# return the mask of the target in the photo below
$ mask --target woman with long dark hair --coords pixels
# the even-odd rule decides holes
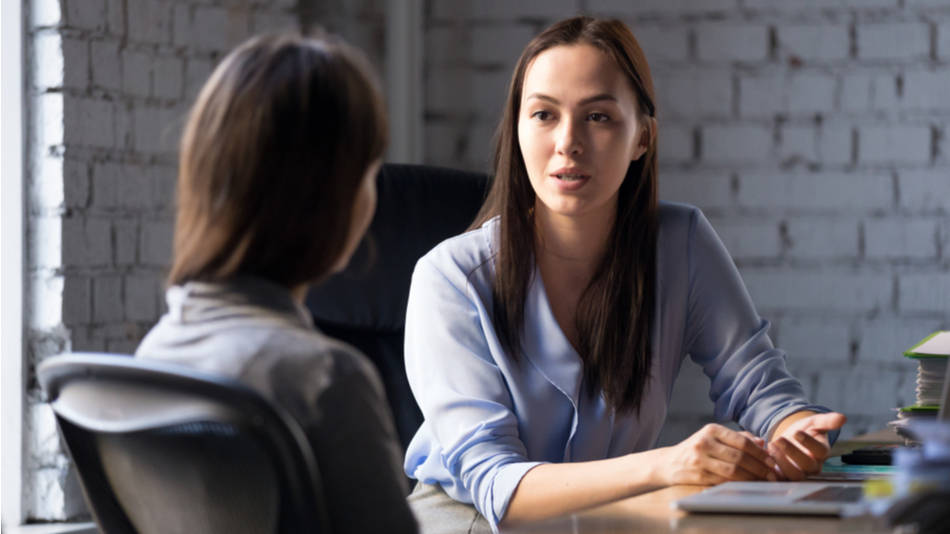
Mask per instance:
[[[241,380],[295,417],[308,436],[321,477],[331,532],[416,532],[416,524],[405,499],[408,489],[400,467],[400,450],[381,382],[371,362],[354,348],[318,332],[303,302],[309,287],[345,267],[372,219],[376,204],[376,176],[387,140],[386,114],[375,79],[361,53],[335,38],[286,34],[255,37],[225,56],[203,87],[189,115],[180,146],[177,217],[167,299],[168,311],[140,344],[135,356],[172,362]]]
[[[528,43],[515,68],[497,137],[494,182],[488,198],[471,231],[444,242],[420,260],[414,273],[406,323],[406,361],[410,384],[426,419],[408,448],[405,471],[420,482],[410,499],[424,530],[497,529],[499,524],[560,515],[670,484],[713,484],[728,480],[800,479],[819,468],[829,449],[829,434],[844,424],[844,416],[806,402],[800,383],[786,371],[784,352],[774,348],[768,336],[769,323],[759,317],[729,255],[698,208],[657,201],[657,124],[654,91],[647,60],[629,29],[619,21],[577,17],[556,23]],[[687,354],[710,376],[716,419],[737,421],[744,432],[710,424],[674,447],[654,448],[665,417],[675,378]]]

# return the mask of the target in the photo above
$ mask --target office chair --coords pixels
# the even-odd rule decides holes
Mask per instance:
[[[423,419],[409,387],[404,364],[403,342],[406,309],[412,272],[418,259],[444,239],[464,232],[474,219],[486,195],[489,181],[484,174],[427,166],[387,164],[383,166],[377,178],[378,207],[368,232],[346,269],[310,291],[306,303],[318,328],[330,336],[354,345],[372,360],[382,378],[404,452]]]
[[[114,355],[77,353],[57,356],[40,363],[37,376],[53,408],[62,438],[75,464],[87,503],[102,533],[149,533],[329,532],[319,473],[308,439],[295,419],[248,387],[231,379],[206,375],[184,367]]]

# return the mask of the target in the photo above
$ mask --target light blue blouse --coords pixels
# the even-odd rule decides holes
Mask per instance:
[[[418,261],[413,275],[406,319],[405,358],[410,385],[425,419],[409,446],[405,462],[406,474],[420,481],[440,485],[452,499],[472,504],[496,529],[522,476],[538,463],[583,461],[610,458],[654,447],[666,415],[674,382],[684,357],[687,353],[711,379],[710,395],[718,420],[733,420],[757,435],[766,436],[772,425],[799,409],[829,410],[807,403],[800,383],[786,370],[784,351],[775,348],[768,336],[769,322],[759,316],[729,254],[700,210],[686,204],[660,203],[657,251],[657,292],[652,341],[653,365],[639,416],[615,413],[599,395],[594,399],[583,392],[581,360],[561,330],[549,306],[542,280],[537,270],[527,294],[523,343],[526,358],[517,363],[503,350],[492,324],[492,284],[499,219],[492,219],[478,229],[444,241]]]

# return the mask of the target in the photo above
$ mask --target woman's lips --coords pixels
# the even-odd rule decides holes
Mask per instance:
[[[560,191],[566,192],[575,191],[583,187],[590,180],[590,175],[580,172],[557,172],[549,174],[549,179],[556,188]]]

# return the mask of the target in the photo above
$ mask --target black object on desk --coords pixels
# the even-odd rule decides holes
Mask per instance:
[[[892,452],[898,445],[889,444],[887,445],[880,445],[858,448],[849,453],[844,454],[840,457],[843,463],[855,465],[892,465]]]

